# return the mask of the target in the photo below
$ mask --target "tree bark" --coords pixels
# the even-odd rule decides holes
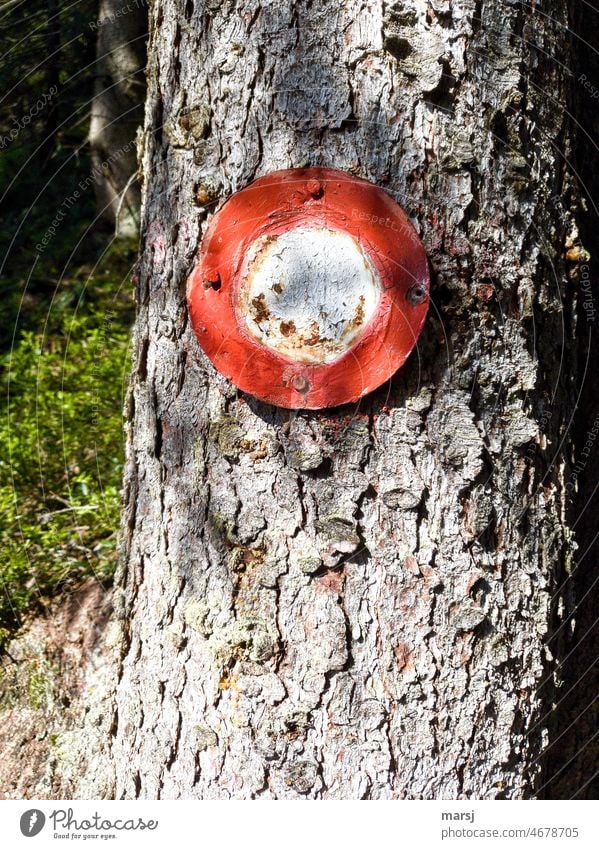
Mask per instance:
[[[573,548],[567,521],[568,432],[576,379],[576,287],[564,259],[564,245],[576,243],[577,186],[569,168],[567,7],[557,0],[539,4],[466,0],[340,3],[166,0],[152,6],[143,164],[145,178],[133,374],[129,402],[123,557],[113,626],[114,680],[96,725],[110,732],[110,751],[92,758],[77,792],[129,798],[528,798],[543,788],[542,764],[562,643],[551,636],[570,631],[568,591]],[[417,350],[394,380],[354,408],[290,414],[238,393],[203,357],[188,321],[184,290],[196,247],[215,207],[255,177],[277,169],[308,165],[342,168],[384,187],[409,212],[427,247],[433,272],[432,307]]]
[[[140,188],[137,178],[136,131],[142,122],[144,93],[145,43],[144,37],[147,30],[147,15],[144,0],[98,0],[98,20],[92,23],[97,34],[94,96],[92,105],[89,135],[98,218],[114,227],[118,236],[134,236],[139,232]]]

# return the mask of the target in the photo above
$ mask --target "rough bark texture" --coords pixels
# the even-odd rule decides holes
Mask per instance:
[[[78,741],[88,699],[94,695],[87,690],[86,684],[104,665],[108,648],[105,629],[111,610],[110,595],[96,580],[88,579],[79,586],[69,588],[68,596],[53,601],[43,613],[28,623],[4,650],[0,670],[0,799],[59,798],[72,798],[74,788],[69,777],[78,773],[77,757],[72,758],[69,753],[76,751],[72,741]]]
[[[560,0],[536,4],[479,0],[332,3],[165,0],[152,6],[143,159],[145,194],[125,496],[124,555],[112,635],[116,681],[95,724],[98,746],[110,734],[108,756],[91,753],[78,794],[136,798],[523,798],[543,787],[541,754],[547,738],[560,644],[547,648],[554,629],[568,634],[566,595],[572,550],[566,519],[567,441],[575,378],[576,291],[563,262],[564,244],[573,231],[565,118],[567,10]],[[410,214],[428,249],[433,273],[433,307],[416,352],[394,380],[356,408],[295,415],[239,395],[206,361],[189,326],[183,292],[197,243],[214,208],[234,191],[269,170],[310,164],[343,168],[385,187]]]
[[[135,177],[137,170],[135,138],[137,129],[142,122],[144,86],[146,15],[145,0],[98,0],[98,20],[92,23],[97,36],[96,44],[95,89],[91,112],[90,139],[98,217],[115,227],[117,235],[129,236],[137,234],[139,227],[140,187]]]

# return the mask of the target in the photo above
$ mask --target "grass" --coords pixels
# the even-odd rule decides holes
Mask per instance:
[[[50,305],[44,300],[45,315],[38,314],[32,330],[31,315],[17,328],[15,344],[0,357],[1,401],[0,440],[0,648],[21,624],[27,614],[43,605],[47,599],[86,576],[93,575],[103,582],[109,582],[115,567],[119,506],[119,493],[123,464],[122,406],[129,369],[129,332],[133,311],[128,274],[136,251],[131,243],[110,248],[96,267],[82,265],[57,284]]]
[[[24,15],[16,6],[3,16],[0,37],[4,86],[0,112],[0,465],[0,649],[28,616],[87,575],[93,575],[106,584],[114,571],[119,510],[119,489],[123,463],[122,402],[128,371],[128,336],[133,312],[128,279],[136,248],[133,244],[110,242],[111,232],[97,220],[89,142],[90,105],[95,83],[96,32],[88,24],[97,17],[97,3],[87,0],[67,5],[31,0]],[[88,188],[71,201],[82,180]]]

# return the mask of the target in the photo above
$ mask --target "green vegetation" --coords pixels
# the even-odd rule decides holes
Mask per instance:
[[[4,82],[0,112],[0,648],[30,613],[89,574],[107,583],[114,569],[119,511],[119,492],[123,461],[122,402],[128,374],[128,339],[133,310],[129,277],[137,246],[114,240],[97,220],[93,185],[73,196],[81,180],[88,187],[91,168],[88,135],[94,76],[96,1],[88,0],[65,6],[54,0],[33,0],[6,9],[0,22],[0,63]]]
[[[107,254],[88,279],[86,268],[80,268],[77,275],[62,281],[44,331],[23,330],[15,347],[2,355],[2,417],[0,421],[0,511],[3,518],[0,528],[0,643],[20,624],[22,613],[74,580],[92,574],[105,581],[114,569],[116,532],[119,513],[119,491],[123,460],[122,405],[128,370],[128,329],[133,315],[128,274],[134,255],[134,246],[120,247]]]

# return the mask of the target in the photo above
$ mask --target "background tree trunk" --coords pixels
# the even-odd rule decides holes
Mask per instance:
[[[98,19],[94,24],[97,35],[95,92],[92,107],[90,127],[90,141],[98,217],[115,228],[117,235],[128,236],[136,235],[139,229],[140,187],[135,177],[137,166],[135,138],[137,129],[142,122],[144,93],[145,43],[144,35],[147,31],[147,12],[144,0],[98,0]]]
[[[568,435],[576,377],[576,289],[563,260],[564,245],[576,243],[577,189],[569,172],[567,10],[559,0],[538,4],[466,0],[296,4],[165,0],[152,6],[143,158],[145,186],[125,495],[124,554],[110,639],[114,649],[114,684],[92,717],[99,739],[110,731],[111,748],[104,760],[93,754],[75,792],[131,798],[523,798],[543,790],[542,767],[562,642],[571,629],[568,590],[573,547],[567,523]],[[426,245],[433,269],[432,308],[416,352],[395,379],[354,409],[291,413],[258,403],[221,379],[200,351],[186,316],[185,285],[198,241],[215,207],[232,193],[267,171],[310,164],[342,168],[383,186],[411,215]]]

